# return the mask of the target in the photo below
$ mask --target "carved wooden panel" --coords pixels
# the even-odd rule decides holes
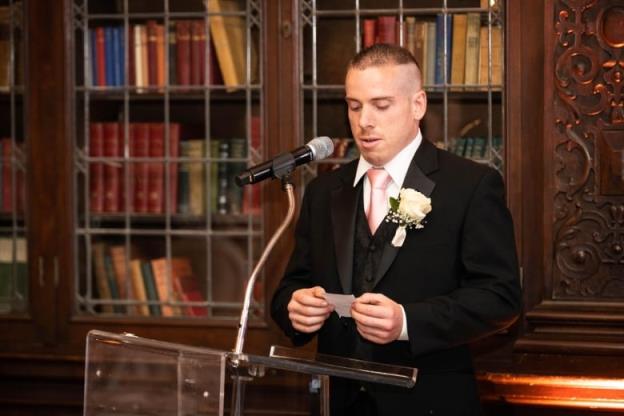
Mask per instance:
[[[589,300],[624,301],[624,0],[559,0],[554,3],[554,68],[553,120],[546,120],[555,124],[553,135],[555,160],[553,197],[554,207],[552,298],[560,300]]]

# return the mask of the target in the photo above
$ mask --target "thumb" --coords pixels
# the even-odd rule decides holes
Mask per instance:
[[[316,297],[321,298],[325,298],[325,294],[326,292],[323,287],[319,286],[317,286],[313,288],[313,295]]]

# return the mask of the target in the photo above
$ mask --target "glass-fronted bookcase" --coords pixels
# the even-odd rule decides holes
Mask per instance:
[[[349,59],[358,51],[375,43],[392,43],[404,46],[412,52],[420,64],[428,100],[427,114],[421,124],[423,136],[438,146],[454,153],[494,167],[504,173],[504,84],[503,80],[504,44],[504,2],[499,0],[354,0],[337,2],[326,0],[300,0],[300,61],[301,137],[331,136],[335,144],[334,156],[309,167],[303,177],[304,183],[320,172],[335,168],[359,156],[349,127],[344,96],[344,79]]]
[[[234,184],[233,177],[248,165],[259,162],[263,155],[263,75],[261,67],[263,20],[261,2],[253,0],[124,0],[114,1],[74,0],[73,5],[73,104],[75,256],[75,313],[79,315],[127,318],[207,319],[236,319],[241,309],[245,283],[260,253],[264,230],[259,189],[242,190]],[[252,304],[254,315],[261,316],[265,297],[259,281]]]
[[[5,0],[0,3],[0,177],[0,315],[9,316],[27,315],[29,306],[27,264],[27,225],[25,221],[26,197],[25,191],[26,165],[25,148],[27,141],[27,133],[25,129],[24,94],[24,34],[23,1]]]

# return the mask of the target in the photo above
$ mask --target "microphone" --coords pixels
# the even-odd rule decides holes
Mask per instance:
[[[292,172],[296,166],[307,163],[324,159],[331,155],[334,150],[333,141],[328,137],[324,136],[314,138],[305,145],[291,151],[283,153],[269,160],[245,170],[235,177],[235,182],[241,187],[248,184],[254,184],[269,178],[280,178]]]

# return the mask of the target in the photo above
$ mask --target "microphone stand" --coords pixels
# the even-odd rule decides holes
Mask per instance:
[[[257,278],[260,272],[267,260],[270,253],[279,239],[290,224],[294,216],[295,208],[294,186],[291,179],[290,172],[286,172],[279,176],[282,183],[282,189],[287,193],[288,201],[288,210],[286,215],[279,227],[271,238],[250,276],[246,286],[243,308],[241,313],[236,343],[231,359],[232,365],[235,369],[239,367],[246,333],[249,314],[249,310],[254,286]],[[234,377],[231,414],[237,416],[242,415],[242,403],[244,396],[244,385],[242,382],[249,378],[242,375],[237,371]]]

